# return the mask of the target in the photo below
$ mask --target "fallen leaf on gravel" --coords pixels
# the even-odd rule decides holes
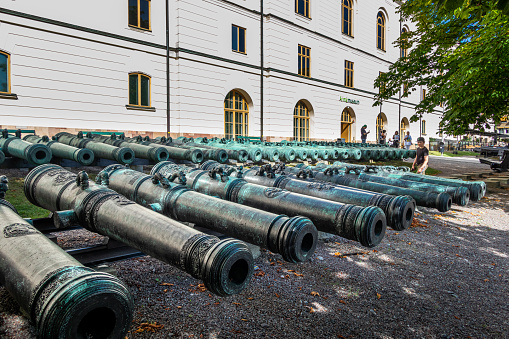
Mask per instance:
[[[239,334],[242,334],[243,332],[239,330],[231,330],[231,332]]]
[[[275,262],[271,262],[270,265],[273,266],[275,265]]]
[[[266,273],[264,271],[260,271],[256,273],[253,275],[263,277]]]
[[[312,296],[319,296],[321,295],[317,292],[313,291],[311,293]]]
[[[164,286],[174,286],[174,284],[170,283],[162,283],[159,285]]]
[[[298,287],[298,288],[301,292],[302,288],[302,287]]]
[[[183,307],[181,306],[177,306],[176,305],[177,309],[181,309]]]
[[[289,279],[291,277],[289,275],[285,275],[284,277],[285,279]]]
[[[408,242],[408,245],[411,245],[412,243],[413,242]]]
[[[381,298],[381,294],[379,293],[375,294],[377,295],[377,299],[380,299]]]
[[[375,250],[373,250],[374,253],[375,251],[375,253],[379,251]]]
[[[161,329],[165,326],[161,324],[158,325],[157,322],[153,322],[155,323],[141,323],[139,327],[133,332],[138,333],[140,333],[146,331],[155,333],[157,329],[158,330]]]
[[[237,305],[241,305],[241,303],[236,302],[232,302],[232,304]]]
[[[243,321],[249,321],[246,319],[240,319]]]
[[[347,339],[347,338],[343,336],[338,334],[337,337],[337,338],[342,339]]]
[[[309,307],[310,311],[309,309],[309,313],[313,313],[316,311],[311,307]]]
[[[253,297],[249,297],[246,299],[250,300],[254,300],[254,298]]]
[[[339,257],[340,255],[341,257],[341,253],[339,252],[335,252],[334,255],[335,256]]]
[[[459,317],[455,316],[454,317],[454,318],[459,319],[461,319]]]
[[[287,272],[296,272],[293,270],[287,270]]]
[[[488,282],[490,280],[488,279],[484,279],[484,282]]]
[[[339,300],[340,303],[347,304],[344,300]]]
[[[275,296],[278,298],[280,298],[280,295],[277,293],[275,293]]]
[[[219,305],[220,303],[219,302],[215,302],[214,305]]]
[[[299,274],[295,272],[294,271],[294,275],[299,277],[303,277],[304,275],[303,274]]]
[[[396,231],[395,235],[399,235],[401,233],[397,232]]]
[[[166,293],[168,290],[169,289],[165,289],[162,291]]]

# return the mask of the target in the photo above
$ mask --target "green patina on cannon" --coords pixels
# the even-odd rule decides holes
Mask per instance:
[[[95,161],[95,156],[92,150],[85,148],[79,148],[71,146],[58,142],[54,140],[50,140],[47,136],[40,137],[35,135],[27,135],[22,139],[34,144],[41,144],[45,145],[51,149],[53,156],[63,159],[67,159],[75,161],[82,165],[87,166],[91,165]]]
[[[286,168],[283,164],[276,166],[274,170],[268,165],[261,167],[253,167],[250,169],[242,172],[242,178],[251,183],[264,186],[281,188],[292,192],[338,202],[362,206],[376,206],[381,208],[387,216],[387,225],[396,230],[404,230],[410,227],[413,219],[415,208],[415,203],[414,199],[408,196],[397,196],[389,195],[343,186],[320,182],[311,177],[303,170],[297,174],[285,173]],[[205,170],[209,170],[219,166],[229,170],[223,165],[209,161],[202,164],[200,167]],[[239,172],[238,169],[233,168],[232,176]]]
[[[127,142],[132,143],[153,147],[162,147],[166,149],[169,155],[169,159],[183,160],[190,161],[194,163],[200,163],[204,161],[204,155],[202,151],[198,149],[189,149],[169,146],[156,143],[152,142],[149,137],[142,138],[140,135],[135,137],[126,139]]]
[[[18,158],[26,160],[31,163],[37,165],[48,163],[51,161],[52,156],[52,152],[46,145],[40,144],[34,144],[20,139],[20,134],[16,136],[9,135],[6,129],[4,129],[0,138],[0,149],[4,154],[4,155]]]
[[[5,160],[5,155],[0,149],[0,164],[2,164]]]
[[[151,176],[128,169],[121,165],[110,165],[98,174],[98,180],[108,183],[108,187],[138,203],[179,221],[190,222],[256,245],[266,248],[275,253],[280,253],[287,262],[303,262],[310,258],[316,248],[317,230],[309,219],[301,217],[294,217],[290,218],[223,200],[190,190],[183,185],[186,179],[182,174],[173,177],[171,181],[160,175]]]
[[[451,207],[452,203],[452,197],[447,193],[435,193],[425,192],[373,182],[367,182],[358,178],[359,170],[351,169],[354,174],[349,174],[350,170],[344,172],[336,171],[332,168],[318,169],[313,168],[308,170],[311,175],[317,180],[371,191],[381,193],[393,195],[408,195],[415,199],[417,205],[427,207],[435,208],[442,212],[448,211]],[[293,167],[288,167],[284,170],[290,173],[297,174],[305,168]]]
[[[113,134],[109,137],[98,135],[87,134],[87,137],[99,142],[100,142],[117,147],[123,147],[131,149],[135,154],[136,157],[139,158],[147,159],[155,163],[168,160],[169,154],[167,150],[163,147],[155,147],[142,145],[134,143],[129,143],[122,139],[117,139],[115,134]]]
[[[54,136],[55,140],[64,144],[79,148],[86,148],[92,150],[96,157],[111,160],[124,164],[131,164],[135,159],[135,154],[133,150],[125,147],[118,147],[97,142],[92,139],[84,137],[81,132],[76,136],[66,132],[61,132]]]
[[[69,218],[91,231],[107,236],[190,273],[193,277],[203,280],[206,286],[212,293],[223,296],[239,293],[247,286],[253,272],[253,258],[245,243],[232,239],[220,240],[214,236],[207,235],[137,204],[112,190],[100,185],[90,183],[85,172],[81,172],[77,175],[55,165],[42,165],[32,170],[25,179],[24,190],[27,199],[34,204],[51,211],[70,211],[65,218],[59,218],[59,213],[54,213],[56,225],[65,224]]]
[[[203,152],[204,159],[209,160],[214,160],[223,163],[227,162],[229,157],[228,153],[225,149],[216,147],[207,146],[203,144],[195,143],[187,138],[181,137],[175,140],[171,139],[172,138],[167,139],[163,137],[161,138],[156,138],[155,142],[163,144],[168,146],[179,147],[187,149],[198,149]]]
[[[389,177],[378,175],[382,169],[376,166],[352,166],[351,164],[335,162],[332,166],[315,166],[318,168],[332,168],[333,170],[338,169],[339,173],[344,173],[345,170],[349,168],[358,168],[360,172],[358,176],[359,180],[369,182],[373,182],[416,190],[424,192],[429,192],[438,194],[444,192],[449,194],[452,198],[453,202],[461,206],[467,205],[470,199],[470,192],[468,188],[464,187],[460,187],[448,186],[445,182],[441,184],[428,184],[423,182],[419,182],[393,177]]]
[[[46,339],[87,338],[124,338],[131,325],[132,315],[134,306],[131,295],[125,285],[118,279],[112,275],[95,271],[82,265],[18,215],[16,210],[10,203],[3,199],[7,186],[7,179],[3,175],[0,179],[0,283],[6,288],[35,326],[38,338]]]
[[[301,215],[310,219],[320,231],[335,234],[348,239],[357,241],[367,247],[373,247],[379,244],[385,235],[386,219],[384,212],[378,206],[362,207],[325,200],[290,192],[282,189],[251,184],[242,179],[230,177],[228,172],[224,172],[221,168],[208,171],[177,165],[169,161],[159,163],[153,167],[151,174],[155,175],[159,174],[167,178],[171,178],[182,172],[186,175],[186,187],[208,195],[216,196],[222,199],[249,206],[271,212],[291,216],[297,216]]]

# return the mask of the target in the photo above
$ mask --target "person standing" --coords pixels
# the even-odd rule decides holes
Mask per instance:
[[[361,129],[361,141],[362,143],[366,143],[367,137],[367,135],[371,132],[369,131],[366,132],[367,125],[363,125]]]
[[[414,168],[417,168],[417,174],[421,174],[424,175],[427,168],[428,168],[429,155],[429,151],[424,145],[426,140],[422,137],[418,137],[420,138],[417,138],[417,142],[418,146],[416,150],[416,157],[413,162],[411,170],[414,170]]]
[[[404,145],[407,150],[409,150],[411,145],[412,145],[412,136],[411,138],[410,133],[409,130],[404,138]]]
[[[386,130],[380,130],[379,139],[379,143],[385,145],[386,143],[386,139],[387,135]]]
[[[398,148],[399,146],[400,140],[400,136],[398,131],[395,131],[395,134],[393,136],[393,141],[392,139],[393,145],[393,147]]]

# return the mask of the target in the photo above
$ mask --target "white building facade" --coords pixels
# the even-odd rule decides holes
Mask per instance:
[[[361,125],[368,124],[368,141],[375,142],[377,125],[386,129],[389,138],[397,131],[410,131],[412,136],[438,137],[439,112],[424,116],[421,122],[408,123],[424,93],[421,88],[415,89],[407,99],[392,98],[379,107],[372,107],[377,89],[373,88],[374,79],[396,61],[402,52],[392,44],[399,36],[402,29],[412,30],[410,23],[401,23],[394,2],[386,0],[126,0],[76,2],[59,0],[38,1],[0,0],[0,128],[35,129],[38,135],[52,135],[60,131],[96,130],[125,132],[129,135],[140,134],[182,136],[233,137],[238,135],[261,136],[268,140],[297,139],[328,140],[342,138],[359,142]]]

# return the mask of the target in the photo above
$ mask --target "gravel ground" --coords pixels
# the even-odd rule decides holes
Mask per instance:
[[[249,287],[239,295],[223,298],[210,295],[197,280],[171,266],[149,257],[128,260],[112,264],[133,295],[136,306],[133,323],[128,338],[337,338],[509,338],[509,225],[507,221],[509,210],[509,190],[500,190],[480,201],[442,213],[420,207],[412,228],[404,232],[388,230],[386,237],[376,249],[369,250],[336,236],[319,242],[315,255],[309,262],[298,264],[283,263],[280,256],[264,250],[256,261],[256,272]],[[0,338],[34,338],[33,329],[4,288],[0,288]],[[103,238],[80,229],[61,236],[58,243],[66,248],[103,241]],[[458,163],[462,172],[487,171],[486,165],[478,170],[465,161]],[[456,160],[440,159],[440,164],[449,169],[448,163]],[[441,169],[432,158],[433,168]]]

